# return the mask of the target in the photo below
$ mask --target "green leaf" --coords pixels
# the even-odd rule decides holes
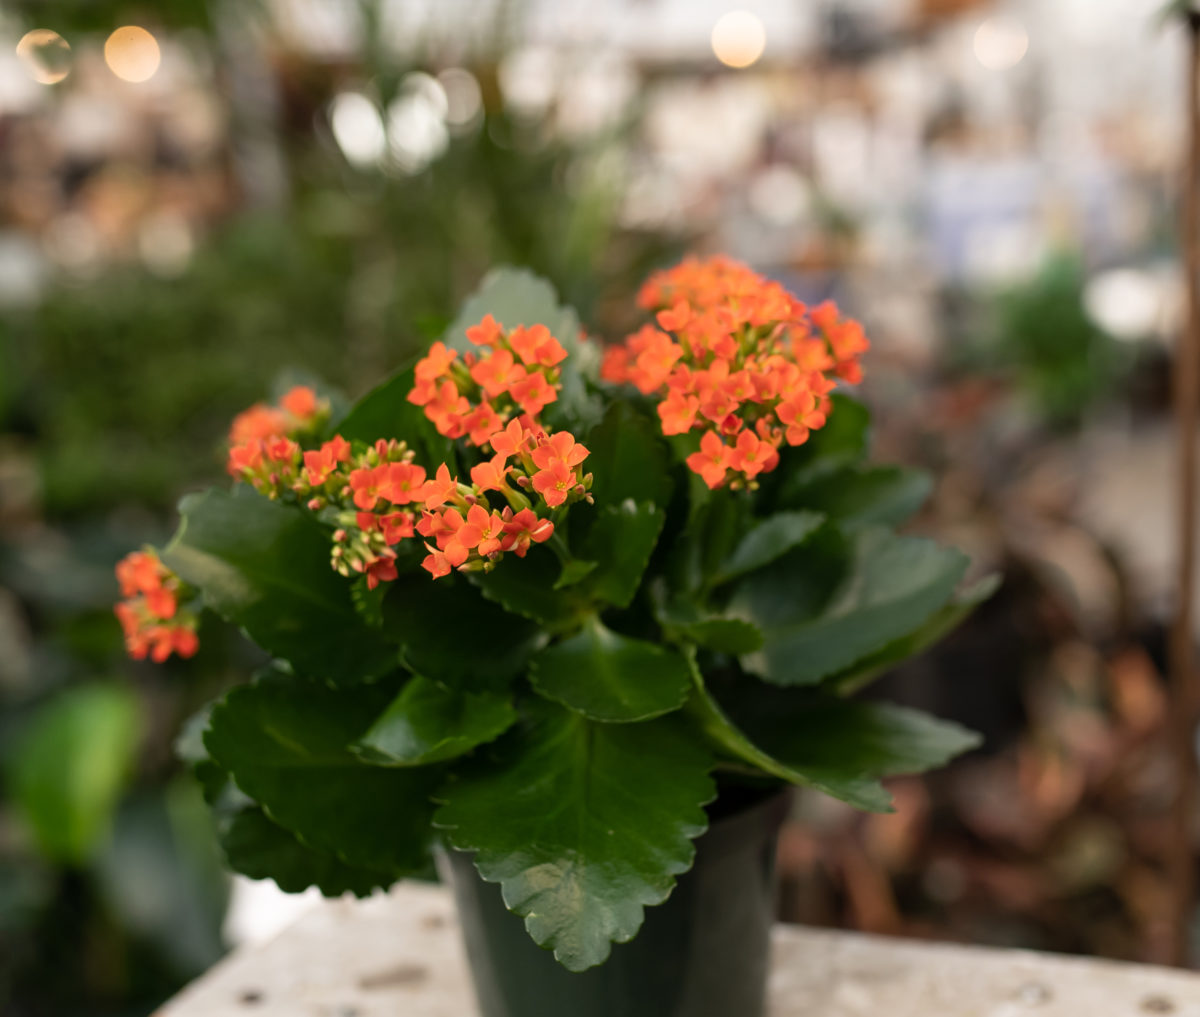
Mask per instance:
[[[371,445],[380,438],[405,440],[416,453],[418,461],[432,477],[439,463],[447,462],[455,473],[454,443],[438,433],[421,408],[408,401],[408,395],[414,385],[414,366],[408,366],[374,388],[358,401],[332,430],[349,441],[361,441]]]
[[[217,836],[231,869],[251,879],[271,879],[286,893],[299,893],[314,885],[326,896],[335,897],[350,891],[360,898],[368,896],[378,888],[385,889],[395,881],[396,875],[388,870],[375,870],[350,866],[331,853],[314,849],[303,844],[293,835],[272,821],[261,808],[244,796],[238,795],[236,805],[222,804],[217,808]]]
[[[363,619],[354,605],[349,582],[329,568],[330,540],[324,529],[301,510],[280,505],[242,486],[234,495],[214,489],[184,498],[180,504],[181,526],[163,555],[164,561],[186,582],[202,590],[205,604],[225,619],[241,627],[264,650],[291,663],[297,671],[344,683],[379,675],[397,665],[397,649]]]
[[[545,637],[532,622],[509,612],[484,597],[477,588],[458,575],[432,581],[424,572],[401,576],[390,585],[383,605],[385,630],[402,643],[405,662],[415,672],[441,682],[473,690],[506,688],[511,678],[524,671],[531,653],[544,642]],[[506,558],[500,566],[515,564]]]
[[[768,569],[744,580],[735,593],[727,612],[757,625],[765,635],[762,650],[743,656],[742,667],[780,685],[812,684],[861,660],[927,621],[951,596],[968,563],[963,554],[922,539],[900,537],[883,530],[869,529],[854,536],[852,564],[832,595],[815,613],[809,587],[813,577],[804,573],[804,549],[781,559]]]
[[[908,519],[925,503],[932,488],[932,480],[926,472],[892,466],[876,467],[854,467],[826,474],[806,486],[793,485],[786,503],[793,506],[819,510],[844,526],[886,525],[896,526]]]
[[[653,421],[627,400],[612,403],[601,422],[589,434],[585,444],[590,453],[584,467],[594,475],[592,494],[598,506],[620,505],[627,500],[661,506],[669,505],[672,486],[668,453],[657,421]]]
[[[784,511],[775,514],[751,528],[723,564],[709,580],[711,585],[717,585],[758,569],[774,561],[806,541],[825,520],[820,513],[808,511]]]
[[[850,668],[827,679],[826,684],[844,695],[860,689],[877,677],[908,659],[913,658],[938,642],[952,631],[981,604],[989,598],[1000,585],[1000,576],[994,575],[983,578],[958,594],[919,628],[868,656]]]
[[[358,756],[378,765],[412,766],[441,761],[459,756],[484,743],[494,740],[515,722],[517,715],[509,696],[486,692],[475,694],[449,689],[420,675],[410,680],[366,733],[353,747]]]
[[[470,582],[480,590],[484,597],[512,613],[537,622],[553,631],[573,625],[586,602],[575,589],[565,593],[558,592],[561,573],[557,558],[544,546],[533,546],[523,559],[508,553],[490,572],[469,574]]]
[[[440,778],[441,768],[382,768],[365,765],[346,747],[364,734],[391,698],[392,691],[382,685],[364,685],[342,690],[275,672],[230,692],[213,710],[204,742],[214,762],[231,775],[238,788],[261,805],[270,819],[316,850],[335,855],[350,865],[400,875],[425,868],[429,838],[430,792]]]
[[[752,525],[751,501],[747,493],[721,489],[710,492],[696,474],[689,474],[689,518],[672,554],[671,571],[677,588],[687,591],[699,591],[713,582],[723,564],[733,552],[742,537]]]
[[[712,687],[726,717],[762,751],[797,772],[826,779],[863,779],[924,772],[979,744],[978,736],[955,723],[939,720],[922,712],[885,703],[845,699],[812,690],[779,689],[760,685],[749,691],[743,682],[734,680]]]
[[[761,648],[763,641],[762,633],[753,625],[740,619],[730,618],[704,611],[694,604],[682,598],[676,598],[666,603],[662,603],[661,591],[656,591],[655,604],[655,614],[659,623],[673,635],[717,652],[736,655],[750,653]]]
[[[114,810],[130,774],[137,749],[140,728],[137,699],[130,690],[114,686],[92,685],[65,690],[38,710],[10,760],[11,788],[16,807],[32,832],[40,850],[51,859],[77,865],[87,859],[110,830]]]
[[[524,269],[503,266],[491,270],[484,278],[479,288],[464,304],[443,338],[447,346],[465,352],[474,349],[465,335],[466,329],[476,324],[489,312],[507,331],[521,325],[544,324],[569,354],[561,366],[562,390],[556,403],[552,404],[543,415],[548,423],[554,427],[565,426],[571,429],[588,426],[599,417],[598,401],[588,395],[587,382],[598,377],[599,352],[595,345],[581,341],[582,328],[575,310],[559,304],[556,292],[549,282]]]
[[[609,604],[624,608],[632,602],[660,535],[665,519],[665,511],[651,504],[638,504],[628,500],[618,505],[609,505],[600,510],[584,541],[582,552],[587,558],[598,563],[583,587],[591,594]]]
[[[690,868],[695,853],[691,841],[707,828],[703,806],[716,795],[708,770],[713,759],[685,728],[668,719],[641,724],[600,724],[544,703],[529,726],[501,740],[443,787],[435,820],[455,849],[476,852],[475,864],[484,880],[500,883],[506,906],[522,917],[532,938],[569,970],[580,971],[605,961],[613,943],[630,941],[643,923],[644,908],[666,900],[676,876]]]
[[[627,722],[646,720],[678,709],[687,698],[690,678],[686,661],[675,652],[656,644],[623,636],[608,629],[594,616],[577,634],[544,650],[532,659],[529,682],[542,695],[596,721]]]
[[[796,767],[771,754],[753,740],[734,723],[708,688],[698,669],[693,666],[695,693],[686,706],[686,713],[718,750],[737,760],[757,768],[767,775],[776,777],[793,784],[811,787],[863,810],[875,812],[891,811],[892,797],[879,781],[850,767],[840,772],[827,766]],[[740,689],[742,695],[754,695],[759,688]]]
[[[598,566],[598,562],[572,558],[563,563],[560,574],[553,587],[556,590],[564,589],[577,584],[589,575]]]

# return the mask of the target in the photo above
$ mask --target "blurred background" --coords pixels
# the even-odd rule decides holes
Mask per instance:
[[[931,469],[936,489],[915,528],[971,551],[977,572],[1003,571],[1002,591],[941,648],[883,680],[886,693],[983,730],[985,748],[929,779],[893,781],[899,812],[865,818],[824,797],[802,798],[782,843],[783,917],[823,925],[1158,962],[1168,956],[1170,762],[1165,745],[1164,633],[1171,602],[1173,475],[1168,383],[1184,298],[1175,254],[1185,98],[1185,30],[1154,0],[496,0],[8,0],[0,5],[0,1011],[7,1017],[144,1014],[236,944],[270,934],[300,901],[242,881],[231,896],[199,793],[172,753],[185,718],[252,663],[235,635],[210,627],[197,658],[163,667],[127,662],[112,613],[114,561],[146,539],[169,535],[179,493],[222,476],[221,440],[234,413],[293,382],[318,378],[356,396],[441,330],[489,266],[514,262],[549,277],[598,338],[618,339],[638,318],[632,297],[644,275],[687,252],[726,252],[785,282],[806,301],[832,297],[865,322],[874,344],[863,394],[875,413],[875,456]]]

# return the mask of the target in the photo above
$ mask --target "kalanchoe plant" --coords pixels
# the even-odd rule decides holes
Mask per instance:
[[[134,606],[120,609],[133,654],[194,651],[195,612],[201,605],[239,627],[276,662],[198,717],[181,743],[212,803],[230,866],[288,889],[364,894],[427,868],[434,843],[472,852],[482,878],[497,883],[533,938],[573,971],[598,964],[640,929],[644,908],[662,902],[691,861],[708,806],[728,784],[804,785],[872,811],[890,808],[881,777],[931,768],[975,744],[971,733],[911,710],[850,697],[874,676],[941,637],[988,592],[984,585],[956,593],[968,562],[959,552],[893,532],[926,495],[925,480],[905,470],[865,465],[867,412],[834,386],[858,380],[863,331],[828,304],[809,310],[779,286],[728,260],[690,261],[650,280],[640,299],[655,321],[603,356],[545,284],[518,270],[493,272],[440,343],[334,420],[328,402],[297,388],[277,407],[256,406],[235,423],[228,460],[236,486],[184,498],[180,530],[158,558],[147,551],[121,567]]]

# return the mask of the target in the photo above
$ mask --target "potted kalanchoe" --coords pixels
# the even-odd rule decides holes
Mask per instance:
[[[986,584],[959,589],[968,563],[962,553],[894,531],[927,494],[921,475],[864,463],[868,413],[838,389],[859,380],[864,331],[828,304],[810,308],[738,262],[692,259],[649,280],[638,297],[650,323],[603,352],[543,282],[519,270],[494,271],[441,342],[335,419],[329,400],[302,386],[234,421],[228,459],[234,487],[185,497],[178,532],[164,550],[135,552],[117,568],[125,599],[117,609],[134,657],[194,654],[202,608],[241,628],[273,662],[197,718],[180,744],[203,782],[231,868],[288,889],[365,895],[405,877],[429,875],[435,847],[455,888],[481,1005],[487,1017],[621,1014],[753,1016],[761,1012],[771,906],[771,849],[791,785],[810,787],[869,811],[890,808],[881,777],[931,768],[975,744],[969,731],[913,711],[852,695],[873,677],[941,637],[989,591]]]

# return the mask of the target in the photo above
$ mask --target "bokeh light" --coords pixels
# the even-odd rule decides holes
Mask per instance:
[[[445,94],[447,101],[446,121],[452,131],[458,133],[468,130],[476,124],[482,112],[482,93],[478,81],[470,71],[462,68],[452,67],[442,71],[437,78]]]
[[[389,105],[387,112],[387,132],[388,150],[395,165],[404,172],[417,173],[424,169],[447,149],[449,138],[446,123],[450,105],[447,92],[438,80],[424,73],[417,72],[407,75],[402,84],[400,95]]]
[[[729,67],[737,69],[751,66],[763,55],[766,42],[766,33],[761,19],[750,11],[736,10],[724,14],[716,23],[712,31],[711,41],[713,51],[719,61]]]
[[[122,80],[133,83],[139,83],[149,80],[158,70],[161,60],[161,54],[157,40],[149,31],[138,26],[125,26],[115,30],[106,40],[104,48],[105,60],[112,73]]]
[[[41,84],[55,84],[65,79],[70,71],[71,49],[66,40],[55,31],[48,29],[34,29],[25,34],[17,44],[16,54],[32,78]]]
[[[981,65],[991,70],[1005,70],[1016,66],[1025,56],[1029,47],[1029,35],[1023,24],[1011,18],[997,17],[988,19],[981,23],[975,34],[973,46],[976,58]]]
[[[387,147],[387,139],[380,113],[375,104],[363,94],[355,92],[344,92],[334,97],[330,109],[330,122],[335,140],[348,161],[359,168],[379,162],[385,154]]]

